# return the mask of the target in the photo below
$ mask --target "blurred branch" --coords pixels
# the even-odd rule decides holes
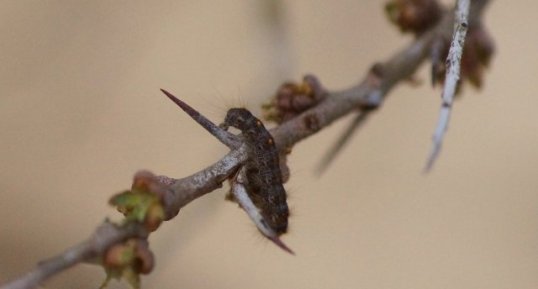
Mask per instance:
[[[12,282],[1,285],[0,289],[16,289],[35,288],[52,276],[82,262],[90,262],[102,257],[110,247],[132,238],[146,238],[149,234],[143,223],[131,222],[124,225],[117,225],[106,222],[99,227],[95,231],[88,239],[56,256],[38,263],[34,269]],[[245,159],[246,155],[243,147],[233,150],[219,161],[203,170],[183,179],[174,179],[164,176],[154,176],[148,172],[140,171],[135,176],[134,185],[141,181],[148,182],[150,187],[160,183],[166,189],[162,192],[162,200],[165,213],[165,220],[169,220],[176,216],[180,209],[195,199],[222,186],[222,182],[226,180],[230,173],[240,165]]]
[[[325,156],[321,159],[320,164],[317,169],[318,176],[320,175],[327,169],[338,153],[342,150],[345,145],[351,138],[358,129],[366,122],[367,118],[371,115],[370,111],[363,111],[358,113],[353,120],[348,126],[344,132],[337,141],[328,151]]]
[[[410,78],[422,62],[429,56],[431,49],[437,39],[450,38],[453,29],[454,19],[454,10],[444,12],[442,19],[436,26],[422,33],[407,47],[397,53],[385,62],[374,64],[362,82],[357,85],[346,90],[328,93],[326,100],[315,107],[305,112],[297,118],[284,123],[273,131],[276,141],[284,147],[289,146],[307,137],[328,125],[333,121],[349,113],[363,114],[363,116],[357,116],[339,141],[324,159],[318,171],[323,171],[327,166],[329,162],[343,145],[356,128],[360,127],[363,122],[368,119],[372,111],[379,108],[391,89],[399,82]],[[479,21],[482,12],[489,0],[475,0],[471,2],[470,17],[471,21]],[[313,122],[317,125],[314,129],[306,127]]]
[[[433,40],[440,35],[450,37],[453,26],[453,11],[445,12],[439,24],[422,34],[409,45],[383,63],[374,65],[361,83],[342,91],[330,92],[319,104],[271,130],[277,147],[282,151],[290,149],[293,145],[326,127],[337,119],[353,112],[364,113],[380,107],[387,94],[399,81],[409,78],[427,56]],[[155,176],[147,172],[140,172],[135,175],[133,189],[143,187],[153,194],[157,195],[164,212],[163,220],[169,220],[175,217],[181,208],[193,200],[222,186],[223,182],[233,174],[247,158],[247,153],[243,146],[233,149],[218,162],[190,176],[180,179],[176,179],[163,176]],[[123,225],[116,225],[106,222],[102,225],[85,241],[50,259],[41,262],[32,270],[18,279],[1,285],[0,289],[13,289],[34,288],[52,276],[82,262],[94,261],[102,257],[112,246],[132,238],[147,238],[149,232],[156,228],[139,221],[129,222]],[[471,3],[470,18],[477,17],[488,0],[476,0]],[[359,117],[359,122],[365,118]]]
[[[57,273],[67,269],[81,262],[90,260],[102,255],[109,247],[126,239],[132,237],[147,237],[147,231],[137,224],[132,224],[128,226],[119,227],[110,223],[106,222],[98,227],[92,236],[85,241],[75,246],[68,249],[59,255],[43,261],[39,262],[35,268],[18,279],[2,286],[0,288],[13,289],[35,288],[42,282]]]

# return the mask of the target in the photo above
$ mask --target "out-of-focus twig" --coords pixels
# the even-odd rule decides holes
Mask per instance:
[[[17,289],[34,288],[40,285],[40,283],[57,273],[65,270],[81,262],[88,261],[101,255],[112,245],[132,237],[145,237],[148,233],[143,227],[137,224],[132,224],[128,226],[120,227],[111,223],[106,222],[98,227],[89,239],[77,245],[67,249],[62,253],[56,256],[46,260],[40,261],[36,267],[19,278],[0,287],[3,289]]]
[[[440,152],[444,136],[448,128],[455,93],[458,82],[460,78],[460,65],[464,47],[465,39],[469,25],[468,18],[470,7],[470,0],[458,0],[455,11],[454,33],[446,62],[447,67],[445,80],[442,95],[442,103],[438,122],[433,137],[433,146],[425,167],[425,173],[431,170]]]
[[[90,262],[101,256],[112,246],[131,238],[147,238],[148,232],[141,223],[130,223],[124,226],[105,222],[86,240],[68,249],[56,256],[39,262],[34,269],[9,283],[1,284],[0,289],[18,289],[35,288],[49,278],[81,262]],[[246,154],[243,147],[232,151],[216,163],[188,177],[180,179],[175,179],[164,176],[155,177],[156,180],[170,188],[163,196],[163,200],[166,219],[168,220],[176,216],[180,209],[195,199],[204,195],[222,186],[222,182],[226,180],[231,172],[245,160]],[[136,175],[147,175],[149,172],[140,172]]]
[[[370,115],[370,111],[360,111],[354,118],[340,137],[334,144],[332,148],[330,148],[325,156],[321,159],[320,164],[317,169],[317,173],[320,175],[327,169],[336,156],[342,149],[349,140],[358,129],[358,128],[364,124]]]

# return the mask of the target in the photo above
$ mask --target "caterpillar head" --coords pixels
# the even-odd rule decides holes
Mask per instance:
[[[250,122],[254,119],[258,120],[253,116],[247,109],[243,108],[233,108],[228,111],[223,124],[220,126],[226,129],[230,126],[234,127],[242,131],[246,130],[251,126]]]

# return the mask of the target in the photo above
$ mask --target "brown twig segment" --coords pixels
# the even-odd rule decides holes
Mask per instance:
[[[122,242],[128,238],[137,237],[146,238],[148,233],[140,224],[130,224],[126,226],[118,226],[108,222],[105,222],[85,241],[77,245],[66,250],[62,253],[56,256],[46,260],[40,261],[36,267],[18,279],[3,285],[0,288],[5,289],[19,289],[34,288],[38,286],[45,280],[52,276],[69,268],[81,262],[88,261],[100,256],[113,245]]]
[[[290,120],[271,130],[271,132],[279,149],[281,150],[292,147],[296,143],[306,138],[327,126],[337,119],[357,109],[377,107],[381,104],[387,94],[393,87],[397,83],[413,74],[428,53],[431,42],[434,37],[440,33],[447,33],[452,24],[452,17],[446,15],[440,25],[418,38],[410,45],[392,57],[387,61],[378,65],[378,69],[382,67],[383,77],[379,84],[373,85],[367,76],[361,83],[346,90],[333,92],[329,92],[326,98],[316,106],[302,113],[298,116]],[[315,122],[315,126],[311,125]]]
[[[431,51],[432,42],[439,37],[449,38],[453,31],[454,17],[453,11],[447,11],[441,21],[433,28],[425,32],[407,47],[393,56],[388,61],[375,65],[382,70],[382,78],[379,84],[374,85],[370,80],[371,69],[366,78],[359,84],[346,90],[334,92],[329,92],[324,101],[287,122],[275,128],[271,132],[280,150],[292,147],[296,143],[329,125],[337,119],[359,108],[377,107],[381,105],[388,93],[397,83],[410,77]],[[471,3],[469,19],[478,21],[483,10],[490,0],[476,0]],[[316,123],[315,127],[309,126],[312,122]]]
[[[196,173],[184,178],[176,180],[170,187],[174,193],[164,196],[164,201],[167,209],[177,214],[181,208],[196,199],[218,188],[222,187],[222,183],[228,179],[239,167],[243,163],[247,160],[247,150],[244,145],[238,149],[230,151],[227,155],[216,163]]]
[[[42,261],[32,270],[11,282],[0,285],[0,289],[20,289],[35,288],[47,279],[81,262],[89,262],[101,256],[112,246],[133,237],[146,238],[149,232],[145,229],[144,224],[135,222],[120,226],[105,222],[85,241],[52,258]],[[166,177],[157,177],[148,172],[137,173],[133,184],[139,181],[136,176],[141,176],[168,186],[169,188],[162,197],[167,220],[173,218],[181,208],[193,200],[222,186],[222,182],[226,180],[246,158],[245,148],[241,147],[238,150],[233,150],[216,163],[197,173],[182,179],[173,179]]]

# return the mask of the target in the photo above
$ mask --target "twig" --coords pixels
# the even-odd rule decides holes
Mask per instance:
[[[24,275],[13,281],[1,285],[0,289],[18,289],[35,288],[52,276],[82,262],[88,262],[100,256],[113,245],[134,237],[147,237],[148,233],[139,223],[132,223],[125,226],[119,226],[105,222],[86,240],[56,256],[38,263],[36,267]],[[171,219],[178,213],[181,208],[193,200],[222,186],[222,182],[227,179],[229,175],[240,163],[245,161],[246,154],[244,148],[240,148],[232,151],[216,163],[188,177],[178,180],[162,176],[157,178],[161,183],[169,185],[170,189],[163,197],[166,219]],[[136,175],[147,174],[147,172],[140,172]]]
[[[449,37],[453,23],[452,13],[445,13],[441,22],[429,31],[423,34],[407,47],[382,64],[382,78],[380,83],[373,85],[367,78],[359,84],[343,91],[329,93],[326,99],[318,105],[304,112],[295,118],[271,130],[275,142],[281,151],[291,147],[298,142],[317,132],[339,118],[357,109],[378,107],[392,87],[401,80],[410,77],[427,55],[433,39],[440,34]],[[39,263],[36,268],[16,280],[0,285],[0,289],[19,289],[34,288],[52,276],[69,268],[81,262],[86,262],[101,256],[111,246],[132,237],[144,237],[148,234],[139,224],[133,224],[121,227],[106,223],[99,228],[87,240],[57,256]],[[182,179],[176,179],[164,176],[154,177],[162,184],[168,187],[162,198],[166,221],[177,215],[180,209],[192,201],[222,186],[223,182],[230,177],[247,158],[246,149],[242,146],[231,151],[219,161],[203,170]],[[471,13],[471,18],[478,15],[488,0],[476,0],[472,2]]]
[[[112,245],[123,241],[132,237],[144,237],[148,235],[147,231],[137,224],[130,224],[129,226],[119,227],[111,223],[106,222],[100,226],[88,240],[68,249],[59,255],[43,261],[39,262],[35,268],[18,279],[2,286],[1,288],[17,289],[32,288],[39,286],[41,282],[55,274],[71,267],[81,262],[90,260],[101,255]]]
[[[432,168],[434,163],[440,152],[444,136],[448,128],[454,96],[460,75],[460,66],[468,25],[468,18],[470,7],[470,0],[458,0],[455,12],[454,34],[446,62],[447,68],[445,80],[442,95],[442,103],[438,122],[433,137],[433,146],[425,167],[425,172],[429,172]]]

